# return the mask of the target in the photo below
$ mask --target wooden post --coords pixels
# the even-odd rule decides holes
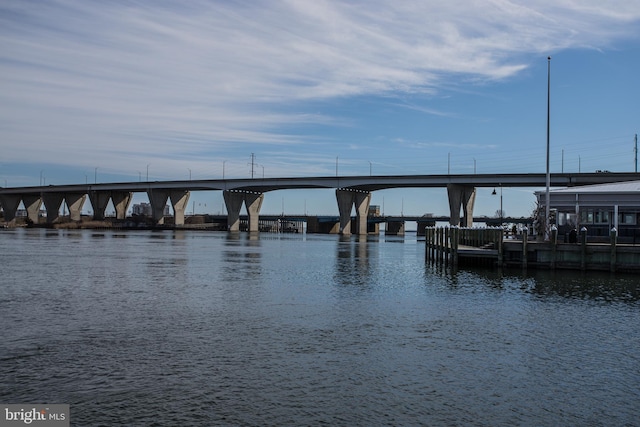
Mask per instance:
[[[431,236],[432,242],[432,250],[431,248],[432,254],[432,262],[435,263],[437,262],[437,253],[438,255],[437,249],[437,245],[438,243],[437,238],[438,234],[438,230],[435,226],[432,232],[432,238]]]
[[[587,245],[587,228],[583,226],[580,231],[581,241],[581,265],[580,263],[581,270],[585,270],[586,268]]]
[[[429,227],[425,228],[425,261],[428,261],[429,257],[428,251],[429,252]]]
[[[439,231],[439,261],[441,265],[444,264],[444,228],[440,228]]]
[[[438,227],[437,232],[437,255],[438,263],[442,265],[442,259],[443,233],[443,229]]]
[[[442,256],[442,266],[446,265],[446,255],[447,235],[447,227],[443,227],[442,230],[442,236],[441,240],[442,244],[441,248]]]
[[[435,227],[434,227],[430,229],[430,237],[429,235],[430,247],[429,251],[430,253],[430,261],[433,263],[435,259],[435,249],[434,251],[435,243]]]
[[[528,230],[527,228],[524,228],[523,232],[522,257],[522,268],[525,269],[527,268],[527,261],[528,263],[527,256]]]
[[[551,251],[550,268],[555,270],[556,262],[557,248],[557,244],[558,230],[555,224],[551,227],[550,245],[551,243]]]
[[[445,234],[444,233],[445,253],[445,257],[444,261],[446,267],[449,263],[451,254],[450,252],[451,240],[450,241],[451,228],[447,226],[444,230]]]
[[[452,230],[451,238],[452,242],[452,265],[454,268],[458,266],[458,254],[459,240],[460,230],[458,227],[454,227]]]
[[[499,230],[498,238],[496,244],[497,244],[498,256],[498,263],[499,267],[503,267],[503,234],[501,230]]]
[[[614,226],[610,232],[611,246],[610,269],[611,272],[615,272],[616,268],[617,256],[617,252],[616,248],[617,244],[617,230]]]

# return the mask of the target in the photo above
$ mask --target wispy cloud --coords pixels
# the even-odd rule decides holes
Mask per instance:
[[[569,47],[602,47],[615,40],[635,34],[640,14],[639,2],[574,1],[566,0],[521,2],[496,0],[486,2],[452,1],[301,1],[289,0],[251,3],[214,1],[166,2],[92,2],[65,0],[36,3],[13,0],[0,4],[0,140],[8,161],[24,161],[95,164],[97,158],[114,162],[110,167],[128,169],[151,153],[173,157],[208,155],[238,144],[304,145],[308,137],[293,129],[311,125],[326,126],[344,125],[344,118],[316,112],[314,103],[360,95],[433,94],[456,79],[490,81],[512,77],[528,66],[527,55],[545,53]],[[449,114],[420,106],[404,105],[431,114]]]

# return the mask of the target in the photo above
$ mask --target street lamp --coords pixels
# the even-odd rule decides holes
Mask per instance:
[[[94,170],[94,183],[97,183],[97,173],[98,167],[95,167]]]
[[[502,227],[503,219],[503,199],[502,186],[500,183],[500,209],[499,213],[500,217],[500,224]],[[491,195],[496,195],[497,193],[495,187]]]
[[[147,164],[146,169],[146,180],[148,183],[149,179],[149,168],[150,164]]]

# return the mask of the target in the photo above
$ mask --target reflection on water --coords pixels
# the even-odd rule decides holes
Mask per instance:
[[[249,281],[253,281],[259,278],[262,271],[261,260],[261,243],[259,234],[255,233],[244,233],[234,232],[227,235],[224,243],[224,247],[221,252],[223,262],[220,272],[223,281],[240,285],[244,282]]]
[[[410,238],[366,238],[319,235],[261,235],[183,231],[112,231],[1,230],[2,277],[0,297],[0,330],[4,331],[0,352],[0,401],[70,403],[75,425],[636,425],[640,403],[640,310],[638,281],[632,276],[558,271],[480,270],[451,271],[424,263],[424,243]]]
[[[369,261],[369,253],[373,246],[366,236],[355,237],[347,236],[340,236],[337,241],[337,249],[335,267],[334,280],[339,283],[346,285],[351,285],[366,286],[370,280],[371,271]]]
[[[640,281],[635,275],[618,273],[614,274],[607,272],[584,272],[580,271],[531,269],[524,271],[513,269],[497,269],[469,268],[453,272],[447,269],[429,265],[427,269],[431,272],[442,276],[454,287],[469,286],[475,288],[481,285],[498,290],[512,290],[542,296],[550,297],[557,296],[576,299],[589,299],[607,301],[615,301],[636,302],[640,301]]]

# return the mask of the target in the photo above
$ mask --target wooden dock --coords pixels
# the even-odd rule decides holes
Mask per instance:
[[[588,242],[586,229],[581,230],[577,243],[558,243],[557,229],[552,231],[549,241],[535,241],[525,233],[516,237],[506,238],[503,229],[496,228],[427,227],[425,231],[426,243],[426,262],[453,267],[468,265],[508,267],[559,269],[618,271],[640,272],[640,245],[621,244],[617,243],[617,231],[612,229],[609,242]]]

